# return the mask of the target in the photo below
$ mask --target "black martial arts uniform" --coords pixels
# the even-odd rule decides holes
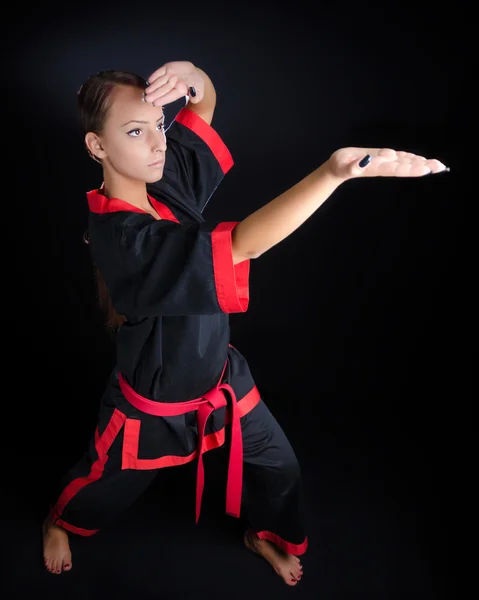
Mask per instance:
[[[208,226],[201,213],[215,190],[234,162],[229,151],[213,128],[186,107],[180,111],[168,129],[166,159],[163,178],[147,188],[151,204],[161,216],[160,220],[120,199],[104,197],[101,189],[88,192],[90,246],[93,260],[105,280],[116,310],[127,319],[117,332],[117,361],[101,400],[98,425],[86,454],[67,474],[49,517],[72,534],[92,535],[136,500],[162,468],[198,460],[196,518],[198,522],[204,479],[202,454],[226,443],[230,448],[226,511],[237,518],[243,508],[252,530],[260,537],[274,542],[295,556],[305,552],[308,544],[304,529],[300,469],[294,453],[283,432],[261,398],[244,357],[230,343],[229,313],[246,312],[249,300],[249,260],[233,266],[231,233],[237,222]]]

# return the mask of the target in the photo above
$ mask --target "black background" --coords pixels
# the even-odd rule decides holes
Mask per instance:
[[[223,513],[223,482],[212,482],[203,526],[193,526],[194,467],[162,473],[162,479],[117,526],[79,544],[72,572],[57,579],[42,570],[39,528],[55,482],[84,450],[95,424],[99,400],[115,355],[97,306],[88,252],[81,240],[87,218],[86,191],[101,185],[101,168],[87,157],[76,118],[76,91],[91,73],[110,68],[136,71],[145,77],[168,60],[189,60],[209,73],[218,93],[214,125],[236,160],[205,211],[208,221],[241,220],[319,166],[335,150],[343,146],[390,147],[440,159],[452,172],[418,179],[377,178],[350,181],[342,187],[295,233],[251,264],[249,311],[231,317],[232,343],[246,356],[260,392],[292,442],[303,469],[310,547],[303,560],[305,578],[293,593],[304,599],[441,598],[456,586],[451,564],[464,487],[461,468],[471,415],[467,387],[470,335],[467,308],[466,196],[459,189],[465,171],[457,132],[469,126],[459,106],[465,78],[466,35],[459,35],[468,18],[457,5],[448,11],[423,3],[307,3],[234,5],[184,2],[170,5],[100,3],[71,7],[34,6],[3,25],[4,69],[4,236],[9,241],[3,264],[9,280],[4,289],[4,326],[8,333],[3,413],[7,536],[16,541],[11,551],[6,543],[7,597],[92,598],[286,597],[290,591],[265,564],[241,550],[241,529]]]

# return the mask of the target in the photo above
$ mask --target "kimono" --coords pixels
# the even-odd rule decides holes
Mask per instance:
[[[302,555],[309,544],[304,530],[300,466],[286,436],[260,396],[245,358],[230,343],[229,314],[246,312],[249,301],[249,259],[233,265],[232,233],[238,222],[206,223],[202,213],[223,177],[233,167],[233,157],[216,131],[186,106],[179,111],[166,132],[167,147],[164,174],[158,182],[147,185],[148,198],[160,219],[118,198],[106,198],[100,188],[87,192],[89,245],[92,259],[104,278],[115,309],[127,318],[116,333],[116,364],[109,377],[100,404],[97,425],[84,456],[66,473],[50,512],[51,521],[72,533],[89,537],[131,505],[152,481],[160,469],[197,461],[196,523],[200,516],[204,477],[202,454],[222,446],[230,450],[225,512],[238,518],[243,510],[250,528],[262,539],[270,540],[290,554]]]

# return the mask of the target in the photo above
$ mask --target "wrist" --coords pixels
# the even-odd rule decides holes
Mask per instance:
[[[329,159],[319,166],[315,172],[317,177],[326,182],[333,187],[337,187],[346,181],[347,181],[347,178],[339,176],[335,171],[332,161]]]

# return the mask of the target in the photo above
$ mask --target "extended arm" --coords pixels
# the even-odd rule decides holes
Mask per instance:
[[[342,183],[352,178],[384,176],[397,177],[417,177],[449,170],[438,159],[428,159],[411,153],[384,148],[346,148],[335,151],[326,162],[298,183],[253,213],[237,225],[232,233],[234,265],[248,259],[258,257],[287,237],[307,220],[331,195]]]

